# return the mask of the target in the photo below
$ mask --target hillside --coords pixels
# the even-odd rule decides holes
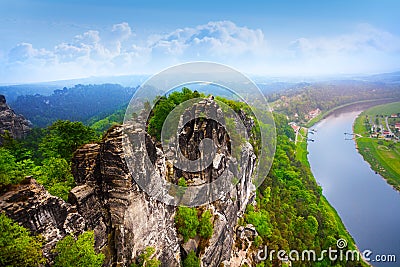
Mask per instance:
[[[400,98],[400,88],[398,84],[387,84],[380,82],[367,82],[361,81],[350,80],[346,81],[339,81],[321,82],[315,83],[298,88],[291,89],[276,93],[269,96],[269,100],[273,101],[271,105],[274,111],[288,115],[291,121],[294,121],[300,124],[305,124],[314,118],[334,108],[344,105],[356,102],[376,100],[385,99],[389,102],[393,102]]]
[[[113,84],[89,85],[82,85],[78,84],[70,88],[65,87],[61,90],[56,90],[50,95],[38,95],[40,94],[18,96],[16,100],[10,104],[16,112],[22,114],[28,119],[37,127],[43,127],[48,126],[58,119],[85,122],[94,116],[106,116],[122,106],[127,104],[135,91],[135,88],[122,87],[121,85]]]

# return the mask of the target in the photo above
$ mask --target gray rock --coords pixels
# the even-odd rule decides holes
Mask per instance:
[[[79,235],[85,228],[85,221],[80,214],[78,214],[72,205],[57,197],[51,195],[31,177],[27,177],[21,184],[14,186],[6,193],[0,195],[0,208],[7,216],[16,221],[21,225],[29,229],[35,234],[39,234],[43,236],[46,242],[43,249],[45,257],[49,258],[50,260],[54,258],[52,251],[56,243],[68,234]]]
[[[0,207],[9,216],[35,233],[43,234],[47,241],[45,249],[46,256],[51,258],[50,251],[57,241],[69,233],[76,235],[85,230],[95,230],[95,248],[105,254],[105,266],[129,266],[132,262],[147,246],[156,248],[156,256],[164,266],[179,266],[181,259],[191,250],[196,250],[203,266],[234,266],[238,262],[251,262],[251,253],[235,246],[243,234],[237,234],[236,227],[238,218],[243,215],[247,204],[254,202],[255,188],[252,179],[256,158],[251,145],[247,143],[242,147],[240,161],[241,166],[240,171],[227,169],[228,177],[237,177],[238,181],[232,192],[222,194],[220,199],[200,208],[210,210],[213,215],[213,235],[200,250],[199,241],[194,239],[182,245],[175,227],[174,220],[176,207],[159,202],[142,190],[132,177],[126,164],[122,142],[124,133],[121,126],[111,128],[99,144],[87,144],[76,151],[72,161],[72,170],[77,186],[70,191],[68,203],[56,197],[52,196],[32,179],[25,184],[17,186],[0,196]],[[147,151],[156,170],[164,179],[175,182],[182,176],[188,181],[209,182],[218,178],[219,174],[231,163],[236,165],[236,160],[232,159],[229,136],[222,125],[207,119],[192,120],[180,135],[179,143],[185,156],[190,159],[196,159],[199,155],[198,146],[203,138],[211,138],[217,145],[217,156],[208,168],[197,174],[175,170],[165,153],[175,153],[177,150],[163,151],[147,135],[145,144],[136,144],[137,150],[132,151],[134,170],[138,172],[146,172],[143,160],[143,151]],[[218,116],[223,116],[213,99],[207,99],[186,112],[193,113],[205,112],[207,107]],[[135,136],[142,130],[132,125],[132,140],[141,140]],[[253,229],[248,227],[242,231],[245,236],[253,234]],[[253,122],[247,118],[246,129],[249,133]],[[237,255],[242,255],[239,261]]]
[[[5,97],[2,95],[0,95],[0,135],[2,135],[8,133],[12,138],[17,139],[23,138],[27,133],[31,130],[32,124],[21,115],[18,115],[7,105]],[[2,140],[1,136],[0,137],[0,145],[2,144]]]

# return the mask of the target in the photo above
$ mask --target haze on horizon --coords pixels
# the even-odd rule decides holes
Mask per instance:
[[[190,61],[212,61],[229,65],[240,71],[257,75],[276,76],[307,76],[385,73],[400,70],[400,32],[399,1],[343,1],[328,2],[316,1],[281,1],[274,3],[267,1],[251,1],[238,5],[225,1],[204,1],[197,3],[178,1],[171,2],[155,1],[110,2],[105,0],[97,1],[60,1],[40,0],[6,1],[0,1],[0,84],[52,81],[92,77],[140,74],[153,74],[169,66]]]

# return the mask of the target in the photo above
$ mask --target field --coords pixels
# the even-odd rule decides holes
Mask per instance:
[[[309,167],[310,167],[307,156],[308,153],[307,148],[307,128],[302,127],[299,131],[299,134],[297,139],[296,148],[296,158],[305,165]]]
[[[382,128],[386,130],[385,117],[391,114],[396,114],[400,112],[400,102],[377,106],[369,109],[361,113],[354,123],[354,132],[363,136],[356,139],[359,152],[370,165],[372,169],[384,177],[387,181],[390,184],[395,188],[400,191],[400,142],[393,140],[386,140],[382,138],[370,138],[370,124],[366,124],[367,121],[378,124],[382,124]],[[389,119],[389,125],[400,120],[398,119]],[[394,130],[391,126],[392,131]]]

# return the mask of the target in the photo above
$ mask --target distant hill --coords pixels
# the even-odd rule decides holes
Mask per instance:
[[[54,90],[62,88],[62,86],[53,85],[49,84],[28,84],[24,85],[14,85],[0,86],[0,94],[5,96],[8,102],[9,103],[13,103],[19,97],[17,96],[32,95],[38,94],[43,95],[50,95],[52,94]]]
[[[377,82],[391,83],[395,83],[400,84],[400,71],[396,72],[379,74],[361,77],[361,79],[368,81]]]
[[[287,115],[292,120],[299,123],[305,123],[311,118],[315,116],[309,113],[314,110],[318,110],[322,113],[339,106],[359,101],[363,101],[383,99],[389,99],[396,100],[400,99],[400,85],[392,83],[376,82],[370,82],[358,80],[338,80],[336,81],[318,82],[301,87],[284,90],[269,96],[269,100],[272,101],[271,105],[275,111]]]
[[[22,114],[33,123],[34,126],[41,127],[47,126],[59,119],[84,122],[91,118],[100,114],[109,114],[120,108],[129,102],[136,88],[126,87],[116,84],[86,85],[78,84],[71,88],[64,87],[62,90],[56,90],[50,95],[42,95],[38,94],[32,95],[19,96],[10,105],[17,113]]]

